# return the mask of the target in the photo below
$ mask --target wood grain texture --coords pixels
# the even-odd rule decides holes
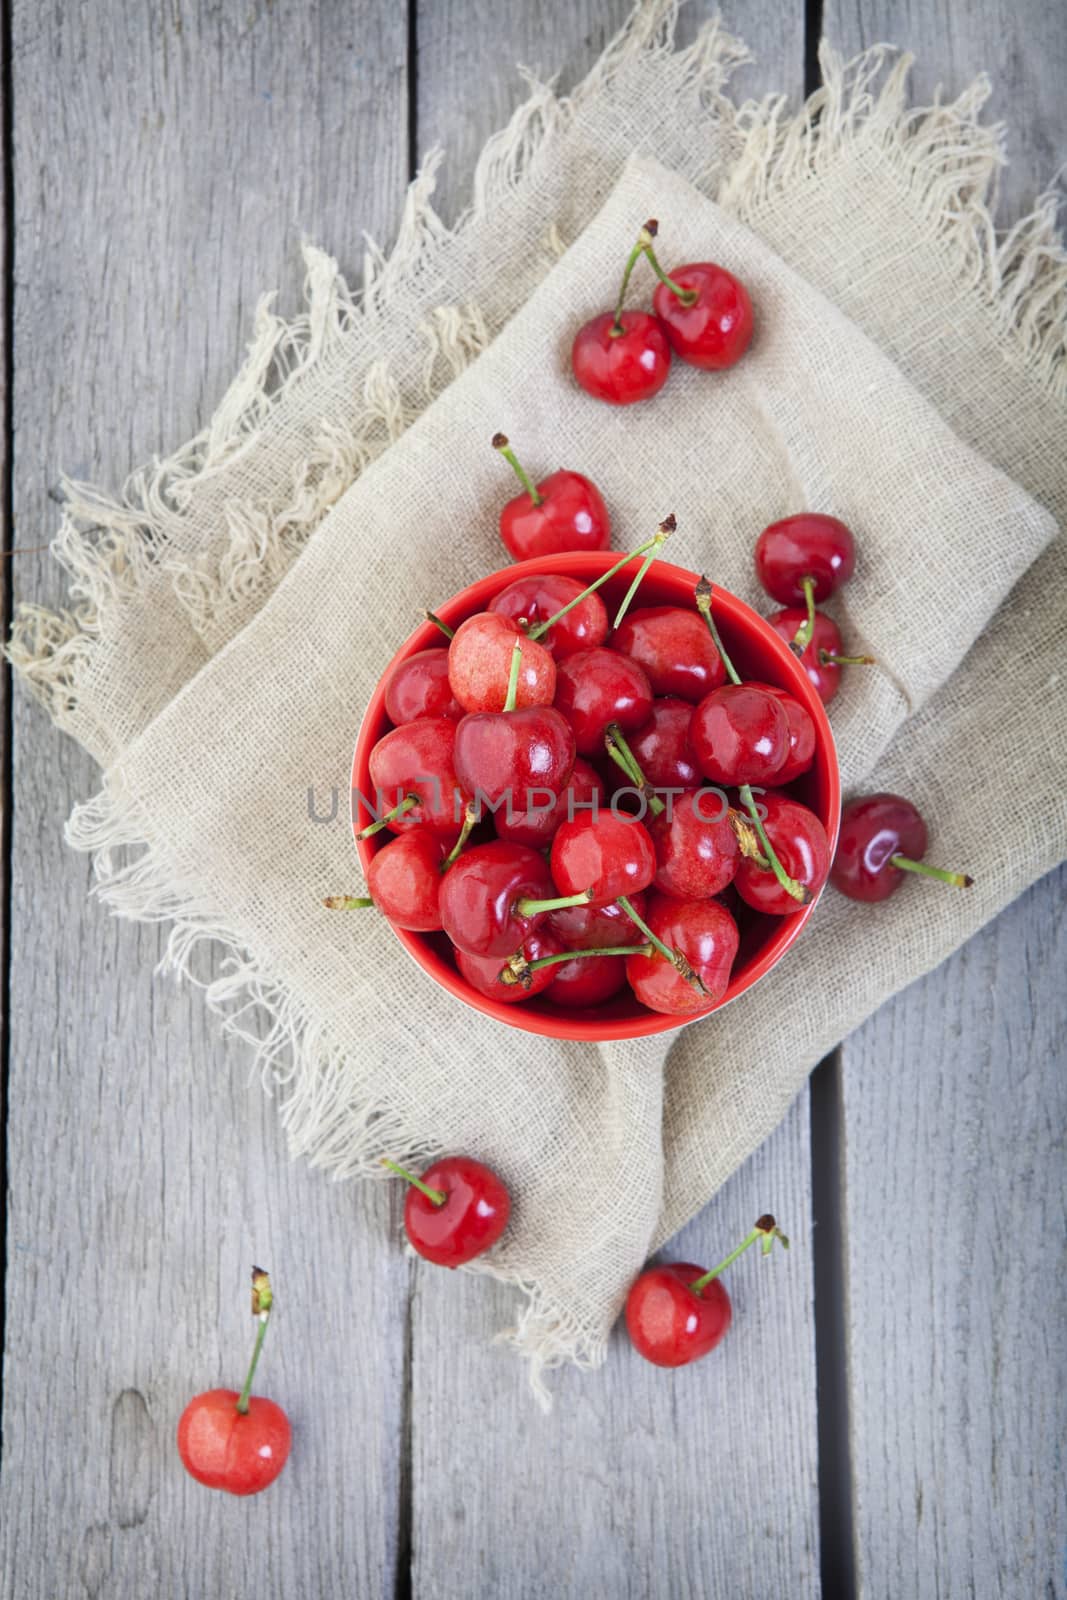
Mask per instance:
[[[91,899],[87,862],[64,850],[61,828],[73,802],[96,788],[91,764],[20,693],[15,711],[8,1323],[0,1560],[12,1596],[388,1593],[395,1573],[407,1268],[396,1247],[395,1195],[333,1184],[287,1158],[274,1108],[248,1079],[247,1050],[222,1044],[198,994],[153,976],[163,943],[158,929],[117,924]],[[301,228],[360,262],[362,225],[388,238],[406,183],[406,25],[393,7],[335,2],[285,8],[261,3],[37,6],[14,6],[16,239],[15,512],[20,543],[38,544],[56,521],[45,492],[62,468],[113,483],[151,452],[173,446],[203,421],[239,359],[255,297],[274,281],[294,304]],[[250,1503],[206,1492],[184,1476],[172,1441],[180,1409],[197,1388],[241,1382],[252,1343],[247,1273],[254,1258],[273,1269],[279,1308],[261,1368],[262,1387],[291,1409],[295,1434],[290,1483]],[[60,580],[44,557],[24,556],[14,568],[18,599],[58,600]]]
[[[549,1374],[556,1407],[547,1419],[537,1411],[521,1368],[508,1353],[488,1350],[492,1336],[515,1320],[516,1296],[496,1285],[416,1268],[412,1321],[412,1593],[418,1595],[535,1600],[580,1593],[617,1596],[728,1594],[811,1596],[819,1594],[814,1343],[812,1303],[808,1100],[805,1092],[784,1125],[676,1242],[670,1254],[710,1262],[724,1254],[761,1211],[772,1208],[797,1241],[792,1252],[771,1264],[739,1263],[734,1283],[739,1325],[715,1357],[688,1372],[670,1375],[643,1364],[618,1329],[603,1370]],[[486,136],[506,119],[524,90],[511,65],[518,59],[548,74],[565,61],[564,89],[577,81],[630,10],[628,4],[502,7],[433,2],[418,9],[418,134],[420,148],[438,140],[447,149],[440,208],[451,219],[466,201],[464,180]],[[723,21],[742,35],[761,60],[738,81],[748,93],[802,83],[803,23],[802,6],[727,6]],[[686,40],[712,8],[693,4],[682,13]]]

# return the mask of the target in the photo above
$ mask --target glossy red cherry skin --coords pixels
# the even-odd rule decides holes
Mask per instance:
[[[494,812],[494,825],[498,838],[540,849],[550,843],[562,822],[594,806],[598,809],[606,803],[606,791],[602,778],[590,764],[580,757],[575,760],[570,779],[554,801],[549,801],[545,793],[530,792],[523,807],[520,796],[516,795],[510,808],[506,802]]]
[[[583,949],[618,946],[643,942],[643,937],[628,914],[618,902],[611,902],[604,905],[579,905],[560,909],[549,914],[548,927],[570,949]],[[639,915],[644,916],[645,898],[643,891],[636,891],[627,898]]]
[[[656,851],[658,863],[653,885],[660,892],[685,901],[717,895],[735,876],[740,858],[739,846],[729,820],[726,797],[706,788],[674,798],[672,806],[652,822],[649,829]]]
[[[663,387],[669,375],[671,348],[664,326],[658,317],[642,311],[623,311],[621,318],[623,333],[614,336],[614,314],[606,312],[592,319],[578,331],[572,346],[572,368],[578,384],[592,396],[614,405],[626,405],[651,398]]]
[[[458,834],[467,797],[455,773],[454,756],[456,722],[446,717],[420,719],[391,730],[374,745],[369,758],[369,773],[375,793],[366,799],[374,801],[376,811],[387,811],[401,802],[410,792],[421,796],[420,803],[388,823],[390,830],[398,833],[425,825],[453,840]]]
[[[689,741],[700,769],[712,783],[721,785],[764,784],[774,778],[789,753],[789,726],[785,711],[774,696],[745,684],[738,686],[727,684],[712,691],[695,709],[690,726]]]
[[[525,810],[532,801],[550,799],[559,795],[569,780],[575,760],[575,742],[571,726],[560,712],[549,706],[534,706],[509,712],[468,714],[456,725],[455,768],[461,786],[476,799],[494,806],[510,797],[513,808]]]
[[[640,609],[629,614],[613,636],[612,647],[637,661],[644,668],[655,695],[676,696],[695,703],[725,681],[725,669],[704,621],[697,613],[680,607],[663,606]]]
[[[396,926],[410,931],[431,932],[441,928],[438,899],[442,875],[441,868],[449,847],[443,836],[425,828],[415,828],[399,835],[375,853],[366,872],[368,891],[376,907]]]
[[[499,1177],[487,1166],[466,1156],[450,1156],[437,1161],[421,1175],[422,1181],[447,1197],[440,1205],[410,1185],[405,1202],[405,1226],[408,1238],[417,1253],[437,1265],[455,1268],[485,1253],[497,1242],[507,1225],[510,1213],[510,1195]]]
[[[786,873],[811,891],[812,897],[818,894],[829,872],[830,860],[828,841],[822,824],[810,809],[792,798],[769,791],[758,799],[766,813],[763,826]],[[801,904],[780,886],[771,870],[758,866],[752,859],[742,858],[733,884],[742,899],[756,910],[775,915],[792,915],[802,909]]]
[[[751,686],[759,688],[775,697],[785,712],[789,728],[789,749],[785,760],[774,777],[775,786],[782,786],[792,782],[810,769],[813,763],[816,740],[814,720],[795,697],[779,687],[752,680]]]
[[[688,363],[704,370],[722,370],[735,364],[747,349],[752,337],[753,319],[751,300],[743,283],[716,263],[701,262],[670,269],[669,276],[681,288],[696,292],[697,299],[688,307],[664,284],[658,284],[653,295],[653,307],[664,323],[674,354]]]
[[[555,977],[566,963],[546,966],[531,972],[528,987],[521,984],[507,984],[501,981],[501,974],[509,958],[494,957],[488,958],[475,957],[457,948],[455,952],[456,964],[461,974],[480,994],[505,1004],[519,1003],[537,996],[554,985]],[[566,946],[543,927],[534,929],[522,946],[523,955],[530,964],[546,956],[562,953]]]
[[[556,706],[573,726],[578,754],[585,756],[604,754],[604,731],[613,720],[625,732],[636,729],[649,719],[653,702],[652,690],[644,670],[628,657],[605,647],[578,652],[560,663],[557,676]]]
[[[681,1367],[706,1355],[720,1343],[731,1325],[732,1309],[730,1298],[720,1279],[714,1279],[697,1294],[689,1286],[704,1275],[704,1269],[693,1264],[677,1262],[650,1267],[641,1274],[630,1289],[625,1312],[627,1329],[634,1347],[648,1361],[660,1367]]]
[[[483,957],[509,956],[519,949],[542,920],[543,913],[521,914],[516,903],[525,898],[540,900],[558,897],[546,861],[536,850],[495,839],[466,850],[443,876],[439,897],[441,923],[454,945],[470,954]]]
[[[500,514],[501,538],[510,555],[518,561],[570,551],[605,550],[610,546],[610,523],[607,509],[597,487],[590,479],[574,471],[561,470],[552,474],[536,486],[542,502],[536,505],[525,491],[507,502]]]
[[[590,904],[605,905],[651,884],[656,868],[655,852],[649,832],[639,820],[612,812],[609,808],[596,815],[585,813],[561,824],[553,840],[550,859],[552,877],[560,894],[566,896],[591,889]]]
[[[463,714],[463,710],[453,696],[448,676],[448,651],[444,648],[431,648],[417,653],[398,663],[390,675],[385,688],[385,707],[390,720],[398,726],[426,717],[446,716],[458,720]]]
[[[476,613],[459,626],[449,646],[449,681],[454,697],[466,712],[501,711],[505,702],[514,647],[517,640],[522,640],[522,663],[519,675],[516,709],[531,705],[550,705],[555,697],[556,669],[551,656],[538,642],[529,640],[515,624],[496,612]]]
[[[177,1444],[182,1463],[191,1476],[203,1485],[243,1497],[260,1492],[279,1476],[290,1453],[291,1427],[285,1411],[272,1400],[251,1395],[247,1414],[237,1413],[238,1391],[219,1388],[196,1395],[184,1409],[177,1428]]]
[[[836,656],[842,653],[841,635],[834,621],[824,613],[816,611],[812,639],[799,659],[810,681],[824,704],[829,704],[837,694],[840,684],[841,668],[833,663],[823,664],[820,659],[820,650]],[[767,618],[768,623],[787,644],[791,642],[807,616],[806,607],[784,607]]]
[[[597,1006],[614,997],[626,987],[625,958],[617,956],[586,956],[556,965],[553,969],[557,977],[552,987],[551,999],[553,1004],[573,1009]],[[634,939],[639,940],[641,936],[634,927]]]
[[[853,573],[855,560],[854,540],[850,529],[837,518],[817,513],[801,513],[776,521],[763,530],[756,543],[755,558],[758,579],[765,591],[782,605],[792,605],[805,602],[802,580],[807,577],[814,579],[814,600],[821,602],[838,589]]]
[[[843,808],[838,844],[831,871],[831,879],[835,887],[850,898],[869,903],[884,901],[897,889],[907,874],[891,864],[891,857],[898,854],[912,860],[921,860],[927,848],[927,828],[917,808],[905,798],[885,791],[853,800]]]
[[[650,719],[627,739],[631,750],[647,782],[655,789],[689,789],[699,787],[703,780],[689,744],[689,729],[694,707],[687,701],[668,697],[654,701]]]
[[[556,615],[583,591],[584,585],[571,578],[554,574],[534,574],[515,580],[490,602],[489,610],[506,617],[517,625],[531,627]],[[598,593],[587,595],[537,641],[558,662],[580,650],[596,647],[604,642],[608,632],[608,615]]]
[[[627,958],[627,979],[637,999],[652,1010],[671,1015],[698,1014],[712,1009],[726,991],[739,943],[738,929],[731,914],[715,899],[682,901],[657,893],[649,897],[645,920],[654,933],[670,948],[680,951],[703,982],[707,993],[702,995],[657,951],[650,956],[632,955]]]

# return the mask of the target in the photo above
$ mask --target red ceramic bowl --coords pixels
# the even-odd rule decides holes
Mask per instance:
[[[458,973],[446,935],[392,931],[417,964],[439,985],[470,1006],[511,1027],[554,1038],[597,1042],[644,1037],[673,1030],[698,1019],[657,1014],[641,1006],[627,991],[601,1007],[582,1012],[553,1006],[550,991],[526,1003],[501,1004],[479,994]],[[840,809],[840,781],[834,741],[825,710],[797,659],[761,617],[733,595],[716,587],[712,607],[725,646],[742,676],[776,684],[795,696],[807,709],[817,729],[814,766],[789,789],[816,812],[827,832],[831,855],[836,847]],[[436,614],[454,628],[471,615],[485,608],[495,595],[522,575],[553,572],[592,582],[619,558],[614,552],[575,552],[517,563],[488,576],[436,607]],[[742,908],[741,945],[721,1007],[750,988],[776,965],[800,934],[814,909],[815,902],[787,917],[764,916]],[[369,774],[369,751],[391,725],[384,707],[384,685],[395,664],[416,652],[442,643],[440,632],[428,621],[411,635],[389,664],[368,705],[357,739],[352,772],[352,825],[356,832],[373,818],[359,797],[374,794]],[[657,560],[644,578],[635,606],[672,605],[692,608],[697,574]],[[610,616],[628,587],[636,567],[632,562],[600,590]],[[356,843],[362,867],[395,835],[384,832]]]

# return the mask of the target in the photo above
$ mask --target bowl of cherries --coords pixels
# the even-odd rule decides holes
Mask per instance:
[[[594,1041],[641,1037],[678,1027],[723,1005],[766,975],[799,935],[828,876],[839,824],[840,788],[834,743],[823,705],[800,660],[769,623],[731,594],[657,557],[675,522],[669,517],[653,538],[628,557],[597,547],[542,555],[491,574],[447,600],[406,640],[378,682],[358,735],[352,772],[352,823],[369,894],[357,903],[377,906],[413,959],[435,982],[472,1007],[512,1026],[550,1037]]]

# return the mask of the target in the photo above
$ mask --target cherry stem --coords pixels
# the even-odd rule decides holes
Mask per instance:
[[[640,256],[649,249],[658,230],[658,223],[651,218],[642,228],[626,262],[615,310],[613,323],[609,333],[609,337],[619,337],[624,331],[621,319],[629,280],[635,265]]]
[[[969,875],[947,871],[900,855],[893,855],[890,859],[890,864],[898,869],[929,877],[955,887],[963,888],[972,886],[974,881]]]
[[[731,807],[728,813],[729,822],[743,857],[751,860],[761,868],[770,870],[770,862],[760,851],[758,839],[750,819]]]
[[[817,652],[819,664],[823,666],[831,665],[836,666],[871,665],[876,664],[875,658],[866,655],[856,656],[839,655],[821,648]]]
[[[591,888],[577,894],[549,899],[538,900],[529,898],[522,898],[517,901],[515,908],[520,915],[529,916],[589,903],[594,896]]]
[[[739,795],[749,814],[753,826],[762,846],[770,868],[782,889],[801,904],[808,904],[812,898],[810,889],[799,883],[786,872],[772,846],[759,816],[751,787],[743,784],[739,789]]]
[[[324,898],[322,903],[327,909],[337,911],[347,911],[374,906],[373,898],[367,896],[337,895]]]
[[[450,640],[454,637],[455,630],[445,623],[432,611],[426,609],[425,618],[431,622]]]
[[[499,452],[512,468],[530,498],[532,505],[536,507],[542,505],[544,497],[540,494],[536,485],[525,471],[511,447],[507,436],[501,433],[493,435],[492,446]]]
[[[775,1240],[779,1240],[784,1248],[789,1249],[789,1240],[778,1228],[774,1218],[768,1214],[760,1218],[754,1227],[738,1247],[733,1250],[723,1261],[689,1285],[691,1291],[698,1296],[705,1286],[716,1278],[758,1240],[762,1240],[762,1255],[768,1255],[773,1248]]]
[[[646,573],[667,539],[676,529],[676,520],[672,512],[660,525],[657,534],[647,548],[648,553],[633,580],[616,614],[612,625],[613,629],[618,629]]]
[[[370,837],[387,827],[389,822],[404,814],[420,803],[420,797],[413,793],[407,795],[400,803],[373,823],[369,824],[355,835],[359,841]]]
[[[448,871],[462,853],[471,832],[479,817],[479,809],[474,801],[470,801],[465,808],[463,824],[459,837],[450,852],[441,863],[440,870],[442,874]]]
[[[646,800],[649,808],[654,816],[660,815],[665,809],[664,803],[656,794],[649,791],[646,778],[639,764],[634,756],[617,723],[610,723],[605,733],[605,745],[609,756],[631,780],[632,785],[639,791]]]
[[[443,1191],[433,1188],[404,1168],[387,1158],[382,1157],[381,1164],[402,1178],[426,1196],[433,1204],[440,1206],[445,1203],[447,1196]]]
[[[637,559],[656,546],[661,547],[664,540],[662,534],[658,533],[655,537],[644,544],[635,551],[625,555],[616,563],[550,618],[530,629],[527,636],[532,640],[537,641],[553,626],[575,607],[614,576],[631,561]]]
[[[807,575],[800,579],[808,616],[800,626],[788,646],[796,656],[802,656],[812,640],[815,621],[815,579]]]
[[[645,254],[656,275],[661,283],[676,297],[683,306],[693,306],[699,297],[697,290],[687,289],[673,281],[669,275],[662,269],[651,243],[645,245]]]
[[[502,711],[507,712],[515,711],[516,706],[522,658],[522,639],[517,639],[512,652],[507,689]]]
[[[551,965],[594,956],[627,956],[632,954],[651,955],[654,949],[651,944],[602,947],[567,950],[528,962],[522,956],[521,951],[507,963],[500,974],[501,980],[507,986],[521,984],[526,987],[533,972]]]
[[[739,686],[742,681],[724,647],[711,611],[712,586],[706,576],[701,576],[694,593],[697,608],[704,619],[727,674],[732,683]]]
[[[273,1297],[268,1274],[262,1268],[252,1267],[252,1308],[259,1321],[253,1353],[243,1388],[236,1403],[236,1411],[244,1416],[249,1410],[252,1384],[261,1353],[273,1304]]]
[[[662,941],[651,930],[626,896],[619,896],[618,902],[654,948],[678,971],[681,976],[701,993],[707,993],[705,985],[680,951],[673,950]]]

